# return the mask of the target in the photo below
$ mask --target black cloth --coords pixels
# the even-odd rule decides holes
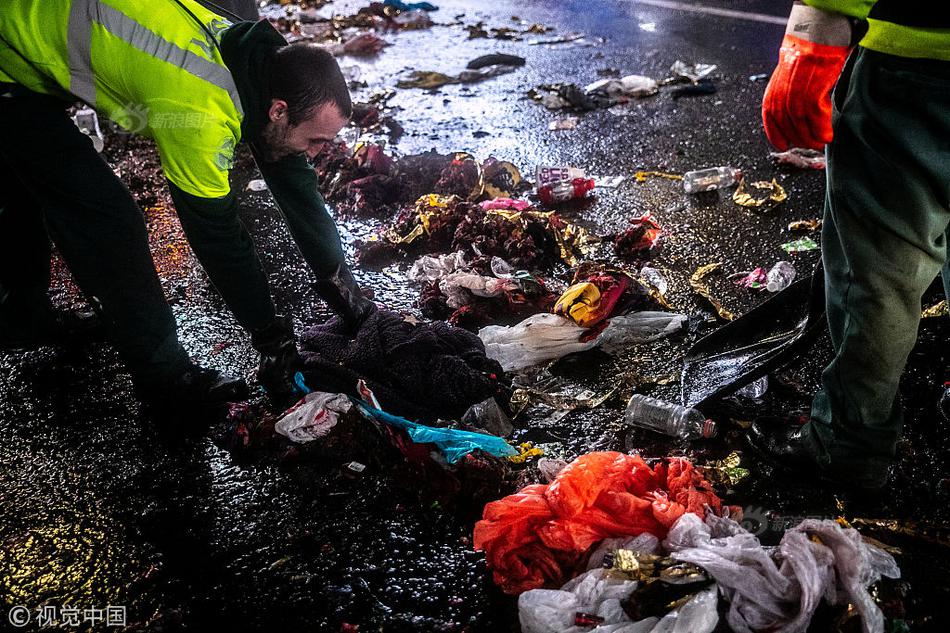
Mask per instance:
[[[481,340],[473,334],[440,321],[416,324],[405,321],[399,314],[380,309],[368,317],[354,338],[337,317],[302,334],[300,346],[305,382],[310,389],[356,395],[357,380],[363,378],[386,412],[415,421],[430,423],[440,418],[458,420],[471,405],[505,392],[503,369],[497,362],[488,358]]]
[[[89,138],[80,132],[65,110],[69,104],[54,97],[37,94],[15,85],[0,84],[0,301],[1,321],[15,319],[17,314],[29,313],[31,301],[44,301],[50,278],[50,237],[84,293],[98,298],[110,322],[114,341],[126,364],[137,378],[160,380],[179,373],[186,365],[188,357],[176,338],[174,316],[166,301],[149,252],[145,218],[129,192],[95,150]]]

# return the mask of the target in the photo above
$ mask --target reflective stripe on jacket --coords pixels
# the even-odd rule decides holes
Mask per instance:
[[[242,106],[232,75],[223,62],[216,39],[231,23],[192,0],[1,0],[0,5],[0,81],[13,82],[40,93],[81,99],[128,131],[155,139],[166,177],[184,191],[200,197],[217,198],[229,193],[228,173],[233,163],[234,148],[241,137]]]

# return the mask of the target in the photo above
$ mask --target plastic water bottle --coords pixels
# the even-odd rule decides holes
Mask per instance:
[[[768,271],[766,289],[770,292],[778,292],[789,287],[796,276],[796,271],[794,267],[790,262],[784,261],[779,261]]]
[[[639,394],[635,394],[631,398],[627,406],[625,414],[625,421],[631,425],[649,429],[667,435],[682,439],[712,438],[716,433],[716,425],[714,421],[706,418],[701,412],[695,409],[666,402]]]
[[[683,183],[685,192],[689,194],[718,189],[732,185],[740,179],[742,175],[741,169],[726,166],[722,166],[692,171],[685,173],[683,177]]]

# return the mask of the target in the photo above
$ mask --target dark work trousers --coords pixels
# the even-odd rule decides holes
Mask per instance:
[[[167,379],[182,371],[189,359],[177,339],[175,319],[166,301],[150,254],[144,216],[129,192],[67,115],[67,102],[8,84],[0,84],[0,287],[0,309],[10,321],[31,309],[31,302],[45,300],[50,274],[50,238],[55,244],[84,294],[98,298],[111,327],[111,334],[124,362],[135,378],[146,381]]]
[[[827,189],[822,238],[828,320],[835,357],[822,375],[822,389],[815,397],[807,430],[814,456],[827,468],[849,472],[858,479],[864,472],[883,469],[894,456],[903,423],[897,389],[909,354],[914,347],[920,319],[922,295],[941,272],[945,288],[950,295],[950,270],[948,266],[948,229],[950,225],[950,62],[902,58],[858,48],[835,87],[833,119],[834,139],[827,149]]]

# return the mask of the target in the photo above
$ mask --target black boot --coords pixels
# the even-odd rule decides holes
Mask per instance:
[[[350,270],[343,262],[331,276],[317,281],[314,286],[318,293],[335,313],[339,315],[349,329],[355,331],[376,308],[375,304],[364,296]]]
[[[29,351],[45,345],[57,344],[67,346],[76,345],[102,338],[105,332],[105,327],[98,313],[94,309],[65,311],[54,308],[47,298],[43,297],[26,305],[20,304],[15,307],[5,302],[0,308],[0,350],[15,352]]]
[[[190,362],[180,371],[166,379],[136,381],[136,388],[140,397],[144,402],[157,408],[168,409],[186,409],[190,407],[198,407],[215,406],[247,399],[250,394],[245,379],[232,377],[210,368],[203,368]]]
[[[292,319],[278,316],[269,326],[252,332],[252,345],[262,354],[257,375],[258,380],[273,400],[280,402],[288,400],[295,393],[294,374],[300,365]]]
[[[807,440],[807,428],[801,424],[801,417],[767,417],[756,420],[747,432],[747,439],[752,448],[766,461],[800,477],[816,479],[838,486],[844,486],[860,492],[876,492],[886,485],[889,467],[887,462],[877,459],[854,459],[845,463],[841,460],[825,464],[813,453]]]

